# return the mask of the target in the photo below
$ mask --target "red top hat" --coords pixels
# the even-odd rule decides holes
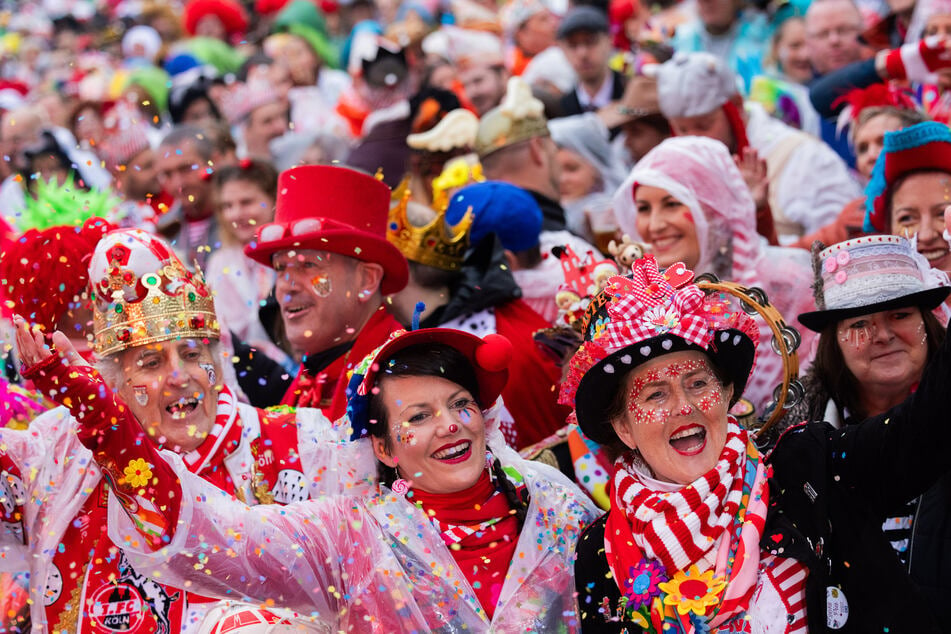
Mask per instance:
[[[341,254],[381,265],[385,271],[380,291],[385,295],[396,293],[406,286],[408,279],[408,265],[402,253],[385,238],[391,193],[387,186],[372,176],[351,169],[334,166],[298,166],[280,173],[274,222],[259,228],[255,240],[245,248],[246,255],[270,268],[274,253],[291,249],[310,249]]]

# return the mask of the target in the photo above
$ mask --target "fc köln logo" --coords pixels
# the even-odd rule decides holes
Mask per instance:
[[[145,607],[137,590],[131,585],[123,583],[105,585],[93,596],[89,610],[89,614],[94,623],[104,629],[116,632],[123,632],[133,630],[140,625],[145,616]]]

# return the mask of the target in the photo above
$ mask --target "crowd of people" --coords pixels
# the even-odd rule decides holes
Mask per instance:
[[[749,632],[949,632],[943,601],[951,590],[951,440],[943,417],[951,408],[951,280],[951,2],[945,0],[489,0],[0,0],[0,632],[208,634],[271,632]]]

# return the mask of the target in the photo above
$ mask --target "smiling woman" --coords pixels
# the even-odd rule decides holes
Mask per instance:
[[[867,232],[891,233],[910,240],[914,238],[917,249],[930,263],[932,267],[945,272],[951,272],[951,256],[948,243],[942,236],[945,227],[944,212],[951,196],[951,132],[945,123],[925,122],[896,131],[884,133],[883,146],[873,169],[871,178],[866,188],[866,205],[865,228]]]
[[[756,208],[751,194],[726,146],[712,139],[697,137],[675,137],[666,140],[646,154],[636,165],[614,196],[614,208],[620,228],[635,240],[645,242],[661,269],[680,261],[698,274],[712,273],[721,279],[735,281],[743,286],[762,288],[782,315],[794,315],[814,308],[809,288],[811,277],[807,252],[800,249],[767,246],[756,232]],[[760,412],[771,399],[774,387],[783,380],[782,361],[768,353],[758,357],[758,369],[744,395]],[[808,368],[812,354],[812,333],[806,333],[799,349],[800,368]],[[772,336],[764,321],[758,321],[764,336],[764,347],[768,347]]]
[[[803,420],[825,420],[837,428],[859,425],[867,417],[880,415],[910,397],[921,381],[927,363],[937,356],[947,333],[932,312],[949,294],[948,282],[905,240],[894,235],[850,240],[814,252],[818,311],[798,316],[800,323],[820,334],[815,364],[803,380],[805,396],[800,405],[792,409],[775,431],[774,436]],[[951,489],[951,477],[945,476],[919,499],[890,508],[882,526],[896,556],[926,595],[935,598],[951,592],[951,560],[942,558],[935,542],[948,539],[948,496]]]

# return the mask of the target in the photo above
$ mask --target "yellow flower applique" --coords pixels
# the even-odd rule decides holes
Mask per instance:
[[[124,469],[124,474],[126,482],[134,487],[142,487],[149,483],[152,477],[152,472],[149,463],[143,459],[138,458],[130,461]]]
[[[708,608],[716,606],[720,601],[720,595],[727,584],[725,580],[715,577],[712,569],[701,574],[696,566],[691,566],[687,572],[678,571],[670,581],[659,584],[659,588],[666,593],[664,600],[665,605],[675,606],[680,615],[685,615],[692,611],[699,616],[706,616]]]

